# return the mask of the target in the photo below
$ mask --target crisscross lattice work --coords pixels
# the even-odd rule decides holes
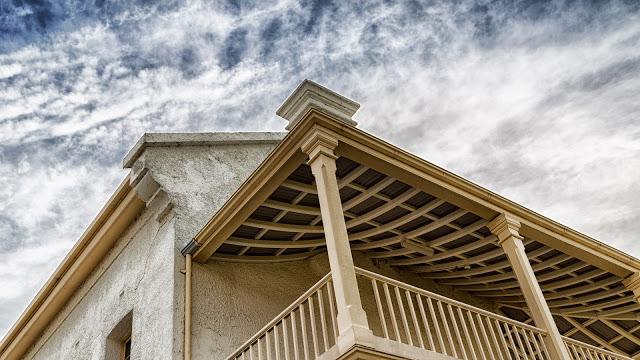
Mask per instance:
[[[495,238],[486,227],[487,220],[447,202],[341,156],[337,161],[337,174],[345,218],[352,249],[364,252],[369,257],[407,271],[418,273],[441,284],[451,286],[497,303],[505,314],[519,321],[530,322],[523,296],[506,257]],[[524,242],[534,271],[561,332],[576,339],[611,350],[633,355],[640,351],[640,307],[618,277],[526,237]],[[308,166],[302,164],[271,195],[225,242],[211,258],[216,260],[254,262],[274,262],[304,259],[324,251],[325,245],[319,206],[312,174]]]

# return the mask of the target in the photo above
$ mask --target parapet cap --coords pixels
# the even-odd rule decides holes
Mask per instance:
[[[287,132],[211,132],[207,133],[145,133],[138,141],[128,153],[123,160],[123,168],[130,168],[147,147],[162,146],[192,146],[215,145],[251,144],[264,143],[279,143],[285,136]]]
[[[289,96],[282,105],[276,112],[277,115],[289,121],[285,129],[290,130],[310,109],[314,109],[336,118],[352,126],[358,125],[352,118],[359,108],[360,104],[339,94],[306,78]]]

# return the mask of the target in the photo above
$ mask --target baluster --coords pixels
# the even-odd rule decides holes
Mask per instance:
[[[473,319],[473,313],[469,310],[466,311],[466,312],[470,322],[470,327],[477,345],[480,351],[481,359],[486,360],[486,355],[484,351],[484,347],[478,333],[478,329],[476,328],[475,323]],[[475,351],[471,350],[475,353]]]
[[[578,347],[578,348],[581,354],[583,359],[587,360],[588,358],[585,354],[584,352],[584,348],[581,346]]]
[[[383,333],[385,338],[389,340],[389,335],[386,323],[386,321],[383,309],[379,292],[377,282],[374,278],[371,278],[371,283],[373,288],[374,296],[382,328],[383,328]]]
[[[490,317],[485,317],[485,321],[490,333],[496,352],[498,355],[499,360],[505,360],[504,358],[502,349],[500,344],[501,344],[497,337]]]
[[[286,324],[286,316],[283,320],[283,327],[282,325],[283,331],[283,340],[284,356],[285,360],[290,360],[290,352],[289,343],[288,328]],[[291,317],[288,318],[291,320]]]
[[[484,348],[485,346],[490,357],[490,360],[495,360],[495,357],[493,351],[492,352],[490,341],[487,334],[486,329],[483,322],[482,321],[481,314],[477,313],[475,313],[477,322],[481,332],[482,338],[483,336]],[[485,358],[484,356],[483,354],[483,358]]]
[[[425,311],[422,299],[422,297],[420,294],[416,294],[416,301],[418,304],[419,309],[424,328],[427,336],[428,347],[427,350],[433,350],[435,351],[433,340],[431,333],[431,328],[429,325]]]
[[[318,292],[318,299],[320,314],[320,318],[323,340],[324,348],[324,352],[328,351],[329,346],[328,345],[328,338],[327,325],[323,297],[323,291],[321,287]]]
[[[402,299],[402,295],[401,297],[400,293],[398,286],[394,287],[394,292],[396,296],[397,304],[398,304],[401,316],[403,327],[407,341],[409,345],[413,346],[413,342],[408,323],[404,306]],[[399,341],[402,343],[400,335],[399,337]]]
[[[520,328],[520,332],[522,333],[523,339],[525,342],[529,356],[530,358],[535,359],[535,355],[532,347],[531,346],[531,341],[530,341],[528,336],[526,330],[522,328]]]
[[[393,310],[393,305],[389,291],[388,284],[385,282],[383,282],[383,288],[392,323],[394,331],[394,336],[399,343],[401,341],[400,334],[396,318],[394,308]]]
[[[303,344],[303,348],[304,360],[308,360],[308,348],[309,350],[308,343],[307,334],[306,321],[306,317],[304,309],[304,304],[300,304],[299,306],[301,323],[301,329]]]
[[[548,350],[546,346],[546,342],[544,340],[544,336],[547,336],[540,333],[538,333],[537,336],[540,346],[541,345],[543,352],[544,350],[545,357],[546,359],[550,359],[549,351]]]
[[[417,318],[414,306],[412,299],[411,294],[408,290],[405,290],[405,294],[407,302],[407,306],[409,307],[410,313],[418,341],[420,347],[424,349],[424,344],[419,324]]]
[[[440,323],[437,318],[434,309],[431,298],[427,297],[427,303],[430,314],[433,320],[433,325],[435,329],[436,333],[436,337],[438,341],[438,343],[443,354],[447,354],[446,347],[445,349],[443,338],[441,334],[440,327]],[[441,308],[440,311],[442,311]]]
[[[270,333],[268,330],[265,336],[266,348],[266,360],[271,360],[271,348]]]
[[[318,344],[318,340],[316,328],[316,321],[315,312],[314,308],[313,295],[309,297],[309,305],[310,319],[312,335],[312,339],[314,354],[316,357],[319,355],[318,348],[319,350]]]
[[[526,353],[525,348],[521,340],[520,334],[519,334],[516,326],[512,325],[511,324],[512,331],[515,338],[518,344],[517,350],[521,356],[525,359],[527,359],[527,357],[522,354],[526,355]]]
[[[464,319],[463,313],[460,307],[456,307],[457,312],[459,318],[462,325],[463,333],[465,337],[467,345],[469,348],[469,352],[470,352],[473,359],[473,360],[477,360],[474,349],[473,344],[473,342],[469,334],[469,333],[465,318]],[[464,350],[465,346],[464,342],[463,341],[461,344]],[[465,351],[463,351],[464,355]]]
[[[529,330],[535,349],[536,353],[536,357],[534,358],[538,358],[542,360],[544,359],[544,357],[540,349],[535,333],[531,330]]]
[[[260,338],[261,340],[260,336],[257,340],[257,354],[258,360],[262,360],[262,348]]]
[[[587,358],[587,359],[592,360],[593,360],[592,351],[588,348],[584,347],[584,350],[586,354]]]
[[[512,350],[508,352],[511,354],[512,353],[515,355],[516,359],[519,359],[519,355],[517,352],[517,347],[511,335],[511,332],[507,323],[503,323],[504,326],[503,326],[506,331],[507,339],[508,337],[510,347],[507,348],[507,350],[511,349]]]
[[[498,337],[501,345],[500,348],[501,353],[506,354],[505,358],[506,357],[509,360],[513,360],[513,357],[511,355],[505,334],[503,333],[503,329],[499,320],[495,319],[489,319],[489,322],[492,327],[496,330],[497,337]]]
[[[467,360],[468,358],[466,352],[466,350],[459,330],[459,326],[457,323],[456,317],[455,317],[452,306],[448,303],[446,305],[451,320],[453,324],[453,328],[455,333],[457,342],[462,352],[462,359]]]
[[[277,323],[274,327],[274,331],[275,357],[276,360],[280,360],[281,359],[280,354],[280,342],[278,329],[278,325]]]
[[[579,350],[579,346],[578,348],[575,344],[571,344],[572,349],[575,354],[577,360],[582,358],[582,356]]]
[[[577,359],[576,355],[575,350],[573,347],[573,344],[565,340],[564,343],[569,353],[571,359]]]
[[[294,354],[294,358],[295,360],[299,360],[299,348],[298,344],[297,327],[297,321],[295,313],[295,309],[291,314],[292,332],[293,348]]]
[[[596,350],[593,350],[592,348],[593,358],[596,360],[606,360],[606,358],[604,354]]]
[[[436,302],[441,318],[443,321],[444,328],[447,336],[448,342],[449,345],[452,351],[454,357],[458,357],[458,355],[456,347],[454,344],[454,340],[452,336],[449,328],[449,324],[441,302],[436,300]],[[447,355],[449,355],[448,352]]]
[[[333,291],[332,279],[328,283],[327,289],[328,293],[328,299],[330,310],[331,323],[332,329],[334,336],[334,340],[336,344],[337,342],[338,334],[337,323],[336,325],[337,319],[337,317],[335,307],[335,299]]]
[[[592,350],[593,351],[594,359],[597,360],[606,360],[606,358],[604,354],[599,352],[600,351]]]

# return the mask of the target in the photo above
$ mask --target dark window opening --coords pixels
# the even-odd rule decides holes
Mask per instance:
[[[130,360],[131,358],[131,346],[132,342],[130,337],[124,342],[123,355],[124,353],[123,359],[126,360]]]

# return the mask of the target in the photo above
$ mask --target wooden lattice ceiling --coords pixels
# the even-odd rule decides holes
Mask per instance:
[[[499,305],[503,313],[519,321],[530,322],[523,296],[504,253],[486,226],[488,220],[341,156],[337,161],[340,192],[352,249],[364,252],[367,256],[397,267],[491,300]],[[621,278],[529,238],[524,239],[526,250],[549,305],[561,332],[578,340],[632,356],[640,352],[640,306],[621,282]],[[275,262],[305,259],[325,250],[321,216],[312,174],[308,166],[302,164],[249,217],[217,250],[210,258],[216,260],[252,262]]]

